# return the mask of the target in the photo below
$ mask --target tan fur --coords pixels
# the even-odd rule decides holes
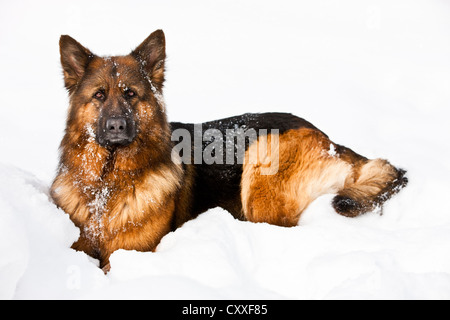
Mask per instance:
[[[304,129],[291,130],[279,136],[279,171],[274,175],[261,175],[261,168],[269,163],[267,159],[260,158],[256,164],[248,163],[244,164],[241,187],[241,193],[244,215],[247,220],[255,222],[265,222],[282,226],[297,226],[301,213],[318,197],[325,194],[337,194],[345,199],[350,199],[356,206],[347,210],[336,207],[338,212],[347,216],[355,216],[375,208],[377,204],[377,197],[387,197],[390,188],[400,173],[384,159],[368,160],[358,155],[349,149],[336,145],[320,132],[316,130]],[[256,153],[255,149],[260,148],[260,140],[248,148],[247,155]],[[272,140],[269,135],[268,141]],[[340,148],[340,152],[335,151]]]
[[[71,219],[81,230],[80,240],[74,244],[73,248],[84,251],[91,255],[100,259],[102,266],[106,265],[110,254],[119,248],[146,251],[154,250],[162,237],[171,230],[173,214],[175,207],[175,196],[179,188],[182,177],[182,170],[180,166],[170,165],[155,171],[150,171],[140,179],[140,183],[128,184],[130,172],[115,171],[103,178],[105,183],[98,187],[78,180],[72,174],[64,173],[58,176],[52,187],[52,196],[56,203],[65,211],[71,213]]]
[[[347,183],[344,190],[339,193],[342,195],[346,195],[353,198],[360,198],[361,196],[374,195],[376,194],[385,187],[387,181],[391,181],[395,179],[396,173],[393,167],[385,160],[379,159],[367,161],[359,170],[358,177],[353,181]]]
[[[279,137],[279,157],[280,167],[278,172],[274,175],[260,175],[261,163],[268,163],[266,158],[256,164],[244,164],[242,180],[242,200],[245,216],[249,221],[270,223],[283,226],[293,226],[297,224],[301,214],[308,205],[319,196],[326,193],[334,193],[343,188],[346,179],[351,171],[351,165],[335,157],[330,156],[326,151],[330,144],[328,138],[319,132],[311,129],[290,130]],[[252,148],[259,148],[259,142],[251,145],[247,153],[255,152]],[[272,140],[269,135],[268,141]]]
[[[335,208],[340,214],[350,217],[356,216],[366,212],[374,210],[379,207],[394,194],[398,192],[406,184],[406,180],[402,177],[403,173],[399,171],[387,161],[382,159],[375,159],[373,160],[366,160],[361,163],[361,161],[355,166],[353,175],[346,183],[343,189],[339,190],[338,195],[334,200]],[[339,199],[342,201],[353,202],[352,206],[343,211],[336,205]]]

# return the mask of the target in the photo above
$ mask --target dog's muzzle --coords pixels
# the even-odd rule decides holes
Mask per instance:
[[[112,146],[116,145],[123,146],[127,145],[133,142],[136,134],[135,131],[135,126],[133,122],[123,117],[113,117],[105,120],[101,127],[99,136],[98,141],[100,145],[105,146]]]

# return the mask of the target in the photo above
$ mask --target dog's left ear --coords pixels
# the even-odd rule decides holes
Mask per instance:
[[[164,67],[166,55],[165,48],[165,36],[163,30],[157,30],[150,35],[147,39],[134,50],[131,54],[133,56],[140,62],[147,76],[151,81],[154,87],[159,91],[162,89],[164,81]]]

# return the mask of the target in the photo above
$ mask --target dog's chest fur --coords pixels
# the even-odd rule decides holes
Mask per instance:
[[[181,167],[172,164],[160,164],[157,168],[148,169],[143,172],[112,170],[101,176],[95,174],[89,175],[85,174],[88,168],[80,167],[70,170],[62,167],[58,176],[53,185],[53,196],[57,205],[70,215],[71,219],[80,229],[81,233],[78,245],[82,247],[77,249],[85,250],[84,246],[89,246],[96,250],[104,252],[112,252],[118,248],[128,248],[138,250],[152,250],[160,235],[145,230],[157,226],[167,232],[169,231],[174,207],[174,196],[179,188],[182,172]],[[149,235],[156,239],[140,239]]]

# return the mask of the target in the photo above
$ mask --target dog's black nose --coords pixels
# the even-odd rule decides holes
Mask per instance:
[[[106,129],[107,133],[112,134],[117,134],[119,135],[123,133],[126,133],[127,129],[127,123],[126,119],[122,118],[111,118],[106,120]]]
[[[131,143],[135,137],[136,133],[135,126],[133,121],[124,117],[111,117],[99,122],[104,124],[100,126],[100,133],[98,139],[99,143],[104,146],[121,145],[127,145]]]

